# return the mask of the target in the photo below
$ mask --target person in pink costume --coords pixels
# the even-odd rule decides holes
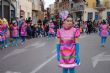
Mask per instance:
[[[4,29],[3,20],[0,19],[0,42],[2,49],[5,48],[5,33],[6,31]]]
[[[105,47],[106,41],[107,43],[107,38],[109,33],[108,30],[109,30],[109,26],[104,19],[103,22],[100,24],[99,29],[100,32],[99,32],[101,39],[101,46],[104,47]]]
[[[16,45],[14,46],[18,46],[19,33],[19,28],[17,24],[18,23],[13,23],[12,28],[11,26],[12,33],[13,43],[12,41],[13,46]]]
[[[87,29],[87,21],[84,21],[83,24],[83,32],[86,33]]]
[[[49,23],[49,29],[48,36],[49,40],[51,37],[55,37],[55,32],[54,28],[55,26],[53,22],[52,21],[51,19]]]
[[[25,20],[24,19],[22,26],[21,24],[20,35],[22,40],[21,44],[23,45],[25,42],[25,41],[27,34],[27,24]]]
[[[59,67],[63,68],[63,72],[62,70],[63,73],[68,73],[68,69],[70,73],[75,73],[75,68],[79,66],[80,65],[79,52],[79,46],[78,39],[80,35],[80,31],[76,28],[72,27],[75,26],[73,24],[73,20],[71,16],[68,16],[64,21],[63,27],[57,31],[57,36],[58,40],[57,45],[57,56]]]
[[[8,21],[4,18],[3,17],[3,22],[4,30],[6,31],[5,34],[5,47],[8,47],[9,45],[9,36],[10,38],[9,28]]]

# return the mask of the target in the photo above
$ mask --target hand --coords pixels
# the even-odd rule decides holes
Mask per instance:
[[[80,63],[80,59],[77,55],[77,57],[75,57],[75,63],[79,64]]]

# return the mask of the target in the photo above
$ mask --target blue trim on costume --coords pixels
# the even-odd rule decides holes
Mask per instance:
[[[76,54],[75,61],[78,65],[80,62],[79,56],[79,52],[80,44],[78,43],[76,43],[76,51],[75,56]]]
[[[56,44],[56,47],[57,57],[58,62],[60,58],[60,44]]]

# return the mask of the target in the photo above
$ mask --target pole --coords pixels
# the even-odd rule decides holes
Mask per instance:
[[[9,8],[10,12],[9,10],[10,17],[9,15],[9,20],[10,22],[12,17],[11,12],[11,0],[10,0],[9,4]]]
[[[3,0],[1,0],[1,7],[2,13],[1,11],[2,15],[2,18],[4,18],[4,9],[3,4]]]

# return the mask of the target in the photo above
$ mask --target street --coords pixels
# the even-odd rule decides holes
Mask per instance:
[[[55,48],[56,40],[54,39],[49,40],[45,37],[46,38],[36,38],[29,40],[26,41],[25,45],[17,47],[10,47],[6,49],[2,50],[0,50],[0,73],[61,73],[61,68],[58,67],[56,59],[56,53]],[[80,40],[81,47],[80,48],[80,52],[81,66],[77,68],[76,69],[77,73],[110,73],[110,52],[110,44],[109,46],[110,41],[110,37],[109,35],[108,40],[105,48],[100,47],[100,39],[98,35],[93,33],[89,35],[83,34],[81,35]]]

